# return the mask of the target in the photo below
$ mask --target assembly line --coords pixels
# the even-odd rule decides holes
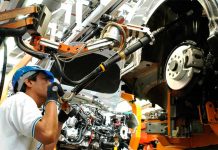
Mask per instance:
[[[218,0],[94,0],[43,0],[35,3],[30,0],[14,0],[12,1],[0,1],[0,40],[2,56],[1,82],[0,89],[0,149],[9,150],[13,149],[24,150],[30,149],[59,150],[84,149],[103,150],[195,150],[201,149],[212,150],[218,149],[218,100],[218,60],[218,54],[216,50],[218,46],[218,31],[217,27],[218,9]],[[23,56],[16,65],[6,59],[16,50],[20,52],[11,58]],[[8,42],[12,36],[15,44],[13,50]],[[122,103],[128,104],[128,108],[124,105],[118,105]],[[143,105],[142,101],[149,102]],[[9,69],[10,64],[14,67]]]

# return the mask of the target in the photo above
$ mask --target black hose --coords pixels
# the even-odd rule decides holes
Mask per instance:
[[[60,62],[57,57],[54,53],[50,55],[53,56],[54,59],[57,66],[58,71],[61,75],[65,81],[70,82],[68,83],[76,85],[74,89],[71,92],[75,94],[75,95],[77,94],[92,81],[102,73],[102,68],[99,66],[96,68],[90,73],[84,77],[80,80],[76,81],[73,81],[67,77],[62,69]],[[138,49],[149,43],[151,40],[149,36],[146,36],[138,40],[138,42],[137,42],[123,51],[126,56],[134,52]],[[122,59],[120,55],[116,53],[116,54],[107,60],[103,63],[102,64],[105,68],[106,69],[110,67],[113,64]]]
[[[3,42],[4,46],[4,59],[2,71],[1,81],[0,88],[0,97],[1,95],[0,100],[1,102],[2,98],[2,93],[4,86],[5,76],[6,72],[7,58],[7,47],[5,41]]]
[[[8,37],[13,36],[11,37],[16,37],[24,35],[27,31],[27,28],[26,27],[23,27],[15,29],[11,28],[0,28],[0,36],[3,37]]]
[[[52,53],[51,55],[54,59],[57,66],[57,70],[58,72],[61,76],[62,78],[63,76],[63,80],[71,84],[75,85],[79,85],[85,83],[87,83],[86,79],[87,80],[94,79],[91,77],[96,77],[96,74],[97,76],[99,72],[98,68],[93,71],[89,74],[80,80],[76,81],[73,81],[70,79],[65,75],[63,69],[62,71],[62,67],[59,60],[58,59],[56,54]]]
[[[61,76],[62,78],[63,76],[63,80],[71,84],[75,85],[80,83],[82,81],[73,81],[70,79],[65,75],[63,69],[62,71],[62,67],[59,60],[58,59],[56,54],[52,53],[51,56],[54,58],[56,66],[57,66],[57,70],[58,72]]]
[[[106,61],[102,63],[103,67],[101,66],[99,66],[96,68],[89,74],[80,80],[79,84],[77,84],[73,90],[70,91],[76,95],[84,88],[96,78],[103,72],[108,69],[111,65],[121,60],[123,56],[124,57],[125,57],[131,54],[140,48],[147,45],[148,44],[153,41],[153,36],[156,36],[161,33],[167,30],[177,23],[181,22],[188,17],[191,17],[193,14],[193,10],[189,11],[183,16],[174,21],[169,24],[164,26],[164,27],[159,28],[153,32],[152,31],[152,35],[150,35],[148,34],[143,37],[137,41],[137,42],[130,46],[120,53],[117,53],[110,58],[106,60]]]
[[[99,66],[96,68],[89,74],[80,80],[80,83],[75,86],[75,87],[71,92],[75,94],[75,95],[77,94],[92,81],[103,72],[102,68],[103,67]],[[132,53],[139,49],[140,48],[148,44],[151,40],[150,36],[147,35],[140,39],[135,43],[129,47],[127,48],[123,51],[124,55],[127,56]],[[112,57],[108,59],[104,62],[102,64],[106,70],[113,64],[117,62],[122,59],[120,55],[117,52],[116,54],[112,56]]]
[[[90,73],[86,76],[81,79],[79,84],[77,84],[73,90],[71,92],[75,94],[76,95],[83,89],[96,79],[102,72],[101,73],[101,69],[102,68],[98,67],[95,69]]]
[[[125,55],[126,56],[130,55],[131,54],[140,48],[147,45],[151,40],[152,39],[148,36],[144,36],[144,37],[140,39],[135,43],[124,50],[123,52]],[[105,69],[109,68],[110,66],[116,62],[120,61],[122,59],[120,55],[117,53],[114,55],[109,59],[102,63],[104,65]]]
[[[37,52],[33,50],[24,44],[24,43],[21,37],[14,37],[16,43],[19,48],[26,53],[32,55],[34,57],[38,58],[39,59],[43,59],[47,57],[49,55],[41,52]]]

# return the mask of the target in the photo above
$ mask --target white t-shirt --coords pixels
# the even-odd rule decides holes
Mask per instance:
[[[4,101],[0,107],[0,149],[5,150],[29,150],[34,137],[35,127],[36,124],[42,117],[41,111],[38,108],[34,100],[29,96],[22,92],[18,92],[14,95],[13,95]],[[33,148],[36,149],[38,148]]]

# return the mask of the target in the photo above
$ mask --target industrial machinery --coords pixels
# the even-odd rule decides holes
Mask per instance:
[[[173,0],[168,0],[164,1],[148,1],[144,2],[144,9],[138,10],[140,12],[144,11],[144,18],[146,18],[143,23],[152,30],[173,22],[180,17],[180,21],[176,25],[165,32],[161,32],[160,36],[156,37],[154,45],[145,46],[142,51],[142,62],[149,65],[148,67],[141,64],[134,70],[122,78],[132,87],[136,96],[143,98],[148,98],[154,104],[158,104],[164,109],[159,112],[156,112],[157,116],[154,120],[151,114],[144,123],[144,136],[148,136],[144,140],[144,145],[151,145],[157,149],[164,149],[168,150],[175,149],[217,149],[217,124],[216,120],[217,98],[217,90],[216,92],[217,81],[216,77],[217,57],[216,51],[217,47],[217,20],[215,19],[217,15],[217,1],[212,1],[196,0],[192,1],[186,0],[181,1]],[[185,14],[193,12],[188,18]],[[149,143],[149,138],[151,142]]]
[[[113,149],[114,147],[118,147],[124,149],[128,149],[128,144],[131,137],[131,133],[130,132],[127,124],[129,115],[119,114],[113,114],[113,113],[105,115],[105,113],[109,113],[106,111],[102,111],[97,108],[90,106],[84,105],[80,106],[78,105],[71,105],[75,110],[77,112],[75,116],[67,120],[65,126],[63,127],[61,136],[57,147],[60,149],[66,148],[71,149],[89,149]]]
[[[105,25],[101,32],[101,34],[91,38],[85,42],[76,42],[72,44],[66,44],[62,42],[52,41],[42,37],[42,33],[38,29],[46,21],[47,13],[43,10],[47,8],[42,5],[24,8],[20,8],[9,11],[3,12],[1,16],[7,16],[1,20],[4,20],[12,18],[19,14],[28,15],[22,20],[14,20],[11,24],[11,22],[3,24],[1,28],[3,32],[2,36],[6,37],[11,36],[15,37],[15,40],[18,47],[25,52],[41,60],[36,64],[46,67],[57,67],[55,68],[51,68],[55,75],[61,82],[67,93],[62,98],[62,106],[69,105],[66,109],[75,109],[74,121],[71,117],[70,119],[63,128],[62,137],[56,148],[60,149],[66,148],[71,149],[89,148],[94,149],[128,149],[128,145],[133,148],[138,146],[140,128],[137,127],[138,123],[136,116],[140,121],[140,112],[138,107],[134,103],[134,99],[130,96],[134,114],[126,114],[110,110],[109,106],[105,106],[101,101],[96,94],[89,97],[90,93],[88,92],[80,94],[79,93],[98,77],[101,73],[105,72],[109,68],[115,66],[116,80],[118,81],[109,80],[115,83],[109,83],[106,91],[117,90],[116,87],[120,88],[120,75],[116,73],[121,70],[114,64],[150,42],[154,40],[153,35],[147,27],[131,25],[124,25],[121,20],[115,20],[107,19],[107,15],[102,17],[103,21],[102,21]],[[103,54],[105,54],[105,50],[109,51],[110,58],[106,59],[102,59],[102,63],[97,65],[94,63],[90,64],[89,68],[96,67],[93,71],[81,79],[78,80],[65,74],[66,71],[62,69],[63,63],[72,62],[77,62],[73,60],[80,57],[88,56],[94,52],[99,51]],[[141,38],[128,48],[126,48],[126,43],[127,37],[136,38]],[[28,32],[30,36],[30,40],[24,42],[23,37],[26,32]],[[109,113],[109,119],[106,123],[105,117],[108,117],[100,113],[102,111]],[[81,70],[73,77],[77,77],[83,71]],[[83,103],[86,102],[92,106],[88,107]],[[84,104],[82,106],[77,105],[80,103]],[[98,85],[93,87],[101,87]]]
[[[56,36],[51,27],[50,35],[40,32],[40,28],[45,19],[46,14],[42,6],[34,8],[25,19],[29,20],[18,26],[19,20],[1,25],[1,37],[14,36],[20,49],[40,60],[36,63],[52,71],[59,80],[66,91],[62,101],[75,110],[75,117],[69,118],[64,127],[57,148],[62,149],[138,149],[155,148],[159,150],[196,149],[201,147],[215,150],[218,143],[217,108],[217,88],[218,84],[217,77],[217,54],[216,50],[218,46],[217,28],[218,0],[140,0],[132,1],[94,0],[83,2],[75,2],[74,7],[81,8],[85,5],[84,11],[76,10],[77,15],[64,31],[61,37]],[[152,104],[158,104],[162,109],[155,112],[149,112],[146,119],[141,120],[141,108],[135,103],[135,99],[149,99]],[[114,111],[116,104],[123,100],[127,100],[131,104],[134,115]],[[30,35],[25,42],[22,37],[28,31]],[[10,14],[14,11],[0,14],[7,17],[1,20],[10,19],[6,13]],[[62,30],[63,23],[55,29]],[[137,122],[134,116],[138,119],[138,126],[136,127]],[[56,15],[58,21],[60,16]]]

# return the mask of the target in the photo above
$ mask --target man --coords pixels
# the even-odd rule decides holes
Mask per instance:
[[[58,123],[57,108],[56,104],[60,95],[61,97],[64,93],[60,85],[54,82],[54,77],[52,73],[43,69],[38,66],[25,66],[16,71],[13,77],[12,82],[13,87],[15,94],[11,96],[3,102],[0,108],[0,145],[1,149],[6,150],[30,150],[37,149],[36,146],[31,145],[35,139],[44,145],[48,145],[48,148],[54,147],[54,143],[56,142],[58,135]],[[59,118],[63,118],[59,126],[59,131],[60,131],[62,123],[66,121],[68,117],[62,110],[59,117]],[[45,109],[45,113],[42,117],[41,111],[38,109],[44,104]]]

